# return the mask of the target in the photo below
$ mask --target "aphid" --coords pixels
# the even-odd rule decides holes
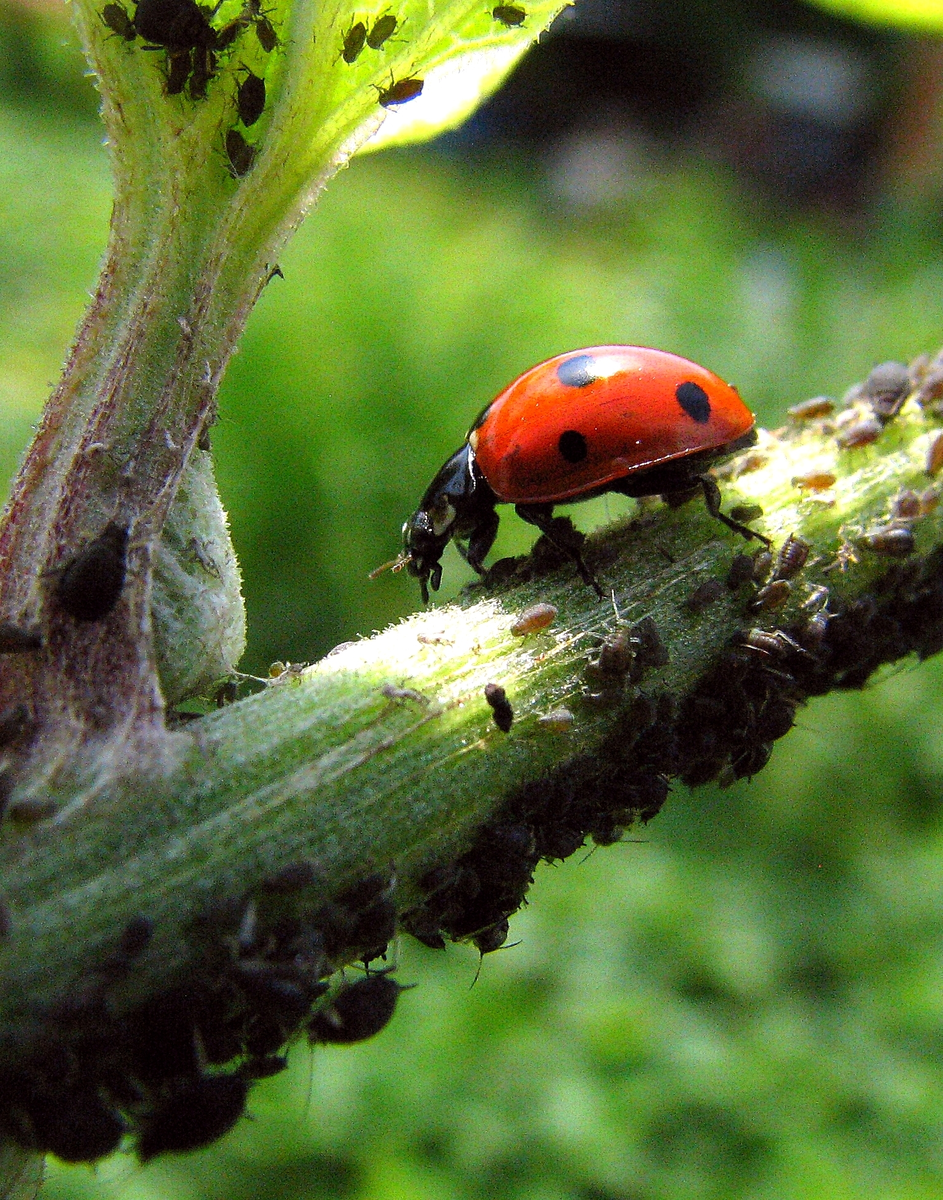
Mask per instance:
[[[774,574],[774,579],[792,579],[797,575],[807,561],[811,548],[809,543],[793,534],[789,534],[779,551]]]
[[[366,38],[366,25],[361,21],[352,24],[344,36],[341,55],[344,61],[349,64],[353,64],[363,50]]]
[[[769,462],[768,454],[758,450],[753,450],[738,459],[726,469],[731,477],[737,478],[761,469]]]
[[[756,720],[753,732],[763,743],[777,740],[789,732],[795,722],[796,706],[784,698],[772,698],[764,705]]]
[[[733,506],[730,511],[730,517],[739,523],[744,523],[760,519],[763,515],[763,510],[761,506],[757,504],[744,504]]]
[[[314,1042],[341,1044],[350,1044],[370,1038],[383,1030],[394,1014],[399,994],[404,988],[384,972],[377,972],[342,987],[327,1006],[312,1017],[307,1026],[309,1041]]]
[[[549,862],[556,860],[562,860],[577,852],[585,843],[585,833],[578,829],[568,826],[547,825],[539,828],[536,848],[540,857]]]
[[[884,527],[864,535],[857,539],[858,544],[878,555],[890,557],[905,557],[913,553],[916,548],[915,538],[911,530],[905,527],[892,525]]]
[[[612,679],[623,679],[633,667],[636,657],[637,645],[628,630],[622,627],[607,635],[601,643],[596,661],[590,664],[591,670],[590,674]]]
[[[314,887],[319,881],[318,872],[312,863],[303,859],[290,863],[278,870],[275,874],[264,879],[258,888],[262,892],[278,895],[290,895]]]
[[[831,398],[824,396],[817,396],[809,399],[787,409],[787,413],[792,420],[800,422],[830,415],[834,410],[834,403]]]
[[[116,1151],[127,1128],[122,1118],[93,1085],[76,1082],[71,1086],[35,1092],[23,1098],[23,1107],[29,1119],[35,1148],[54,1155],[66,1162],[92,1162]]]
[[[726,591],[723,583],[716,579],[708,579],[696,587],[686,598],[684,603],[690,612],[698,614],[704,611],[719,599]]]
[[[0,747],[8,746],[23,734],[32,725],[29,710],[25,704],[15,704],[0,714]]]
[[[812,588],[809,594],[802,604],[802,609],[806,611],[814,612],[826,606],[829,598],[829,589],[823,585],[819,585]]]
[[[733,757],[730,764],[735,778],[749,778],[758,773],[767,765],[772,753],[772,746],[765,742],[756,742],[746,747],[739,753]]]
[[[62,570],[54,591],[54,597],[59,607],[77,621],[92,622],[104,619],[116,605],[124,586],[126,570],[126,554],[129,534],[127,526],[112,522],[108,524],[99,536],[87,544]]]
[[[262,114],[266,101],[266,89],[264,80],[249,70],[244,80],[238,85],[237,94],[237,106],[239,118],[245,126],[249,127],[255,123]]]
[[[548,603],[538,603],[527,608],[521,613],[510,627],[510,631],[514,636],[521,637],[544,629],[551,625],[558,615],[557,607]]]
[[[7,811],[9,818],[14,822],[26,825],[35,825],[54,816],[58,810],[56,802],[50,799],[32,798],[26,798],[10,805]]]
[[[836,436],[836,440],[841,448],[845,449],[860,448],[871,444],[876,441],[883,431],[883,424],[875,418],[864,418],[844,427]]]
[[[513,708],[508,700],[504,688],[494,683],[487,683],[484,690],[485,700],[491,708],[494,723],[501,732],[508,733],[512,726],[514,717]]]
[[[396,882],[395,873],[377,872],[364,878],[321,908],[316,918],[325,940],[328,954],[335,957],[343,953],[367,960],[382,956],[389,942],[396,933],[397,911],[393,896]]]
[[[526,11],[521,7],[514,5],[499,5],[492,9],[491,14],[493,18],[509,28],[517,27],[523,24],[526,17]]]
[[[760,583],[764,582],[768,577],[772,569],[773,558],[769,550],[763,550],[754,556],[753,578],[755,582]]]
[[[24,628],[3,620],[0,624],[0,654],[27,652],[42,648],[42,636],[38,627],[30,627]]]
[[[382,686],[381,691],[386,698],[395,701],[407,701],[418,704],[424,707],[430,704],[430,698],[414,688],[400,687],[387,683]]]
[[[256,147],[249,144],[237,129],[229,129],[225,136],[225,147],[231,175],[235,178],[240,178],[247,174],[253,164],[256,154]]]
[[[497,951],[505,945],[509,932],[509,923],[507,917],[502,919],[476,933],[471,940],[482,956]]]
[[[830,472],[818,470],[812,470],[803,475],[793,477],[791,481],[792,485],[802,490],[821,491],[829,489],[836,483],[837,477]]]
[[[138,0],[133,23],[137,32],[145,42],[157,46],[171,48],[190,49],[196,46],[211,46],[215,44],[216,34],[208,20],[207,13],[195,0]]]
[[[666,665],[669,661],[669,651],[662,640],[654,620],[650,617],[646,617],[630,630],[635,646],[636,657],[640,668],[658,668]]]
[[[470,565],[481,574],[498,529],[497,503],[514,503],[518,515],[541,530],[551,543],[560,544],[552,516],[554,505],[615,491],[633,497],[677,494],[700,488],[710,514],[746,538],[768,539],[720,512],[719,485],[706,473],[711,466],[755,442],[754,419],[734,389],[707,370],[673,354],[640,347],[600,346],[556,356],[524,373],[487,406],[472,427],[464,445],[441,467],[403,531],[405,556],[410,573],[419,579],[424,601],[441,583],[441,556],[450,539],[459,542]],[[583,579],[601,592],[575,544],[559,547],[575,563]]]
[[[398,23],[398,19],[389,13],[378,18],[366,36],[366,45],[375,50],[380,48],[396,30]]]
[[[575,717],[572,711],[564,707],[558,707],[538,717],[538,724],[543,728],[555,733],[566,733],[575,725]]]
[[[892,515],[895,521],[910,521],[918,519],[922,514],[920,497],[912,490],[904,488],[898,494],[893,501],[892,510]]]
[[[744,584],[752,581],[754,576],[754,561],[751,556],[743,554],[736,554],[731,562],[726,581],[727,587],[733,592]]]
[[[896,415],[911,389],[910,374],[908,368],[903,363],[895,361],[887,361],[873,368],[862,386],[862,395],[870,399],[875,413],[881,420],[886,422]]]
[[[934,436],[927,451],[925,470],[926,474],[931,477],[935,477],[943,466],[943,433],[939,433]]]
[[[268,17],[261,13],[254,18],[255,32],[260,45],[266,53],[271,53],[279,44],[274,27]]]
[[[134,22],[122,5],[115,3],[109,3],[104,6],[100,14],[103,23],[116,35],[127,41],[133,41],[137,34]]]
[[[922,407],[931,407],[943,397],[943,365],[938,362],[929,366],[928,370],[919,383],[919,388],[915,398]]]
[[[819,611],[810,615],[800,635],[802,643],[811,650],[819,649],[823,645],[831,615],[824,611]]]
[[[775,579],[758,591],[754,599],[749,606],[750,612],[758,612],[778,609],[786,604],[791,594],[791,584],[785,579]]]
[[[152,939],[154,928],[153,921],[141,913],[129,920],[122,932],[116,952],[116,956],[126,963],[136,960],[143,954]]]
[[[798,644],[781,630],[767,631],[757,627],[739,635],[736,640],[738,644],[759,653],[775,658],[782,658],[791,650],[805,653]]]
[[[288,1064],[287,1056],[271,1054],[262,1056],[253,1056],[239,1067],[239,1073],[245,1080],[253,1081],[272,1077],[286,1069]]]
[[[379,104],[386,108],[400,105],[418,97],[423,92],[424,80],[414,77],[409,77],[391,83],[390,87],[383,89],[378,89],[379,94],[378,99]]]
[[[243,1114],[248,1093],[248,1082],[239,1073],[177,1078],[161,1095],[149,1113],[141,1120],[137,1151],[140,1162],[145,1163],[161,1153],[181,1153],[208,1145],[230,1131]]]

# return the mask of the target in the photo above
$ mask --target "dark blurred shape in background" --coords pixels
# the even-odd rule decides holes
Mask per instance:
[[[576,204],[604,201],[631,187],[632,176],[651,154],[695,150],[738,169],[745,179],[784,201],[852,208],[865,204],[882,181],[908,110],[901,106],[916,65],[939,76],[939,56],[915,56],[915,40],[894,32],[841,21],[796,0],[695,2],[650,0],[577,0],[521,65],[507,85],[449,142],[465,151],[499,144],[523,153],[537,153],[547,162],[553,187]]]

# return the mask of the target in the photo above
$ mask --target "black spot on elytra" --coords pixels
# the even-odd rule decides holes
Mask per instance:
[[[570,464],[577,464],[585,460],[587,453],[587,445],[585,437],[577,431],[569,430],[561,434],[558,443],[558,448],[562,457]]]
[[[678,385],[675,391],[675,395],[682,410],[698,424],[704,424],[709,421],[711,414],[710,400],[706,392],[697,384],[689,380]]]
[[[558,379],[565,386],[581,388],[590,384],[600,377],[598,373],[594,355],[582,354],[567,359],[560,363],[556,369]]]

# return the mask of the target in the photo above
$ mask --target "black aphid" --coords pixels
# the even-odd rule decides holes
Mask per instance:
[[[59,577],[54,593],[57,605],[77,621],[92,622],[104,619],[116,605],[124,585],[126,570],[126,554],[129,534],[127,526],[112,522],[108,524],[100,535],[90,542],[66,564]]]

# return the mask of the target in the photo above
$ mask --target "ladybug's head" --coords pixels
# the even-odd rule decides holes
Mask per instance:
[[[483,483],[475,467],[473,451],[467,443],[450,457],[436,475],[423,497],[418,509],[402,527],[407,570],[419,579],[424,603],[428,601],[429,588],[438,590],[441,580],[441,556],[450,539],[468,535],[477,523],[477,495]]]
[[[433,518],[427,510],[420,508],[403,525],[403,537],[407,571],[419,579],[423,602],[428,603],[430,584],[433,591],[437,591],[440,585],[442,570],[440,559],[450,535],[437,536]]]

